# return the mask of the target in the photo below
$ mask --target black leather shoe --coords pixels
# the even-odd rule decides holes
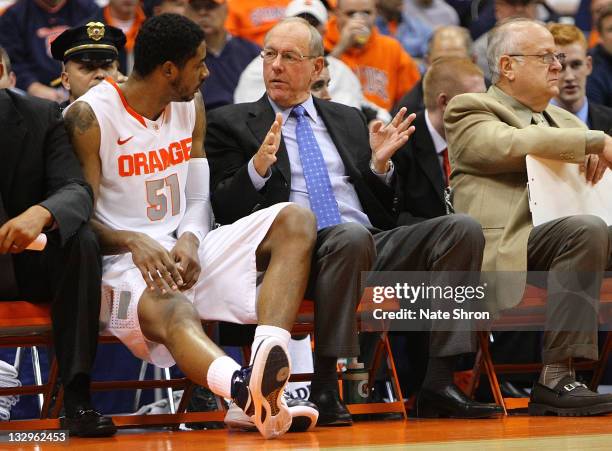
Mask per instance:
[[[79,410],[74,417],[64,417],[60,418],[60,424],[63,429],[68,429],[70,436],[87,437],[110,437],[116,433],[117,429],[111,418],[104,416],[92,409],[86,410]]]
[[[319,414],[317,426],[348,426],[352,425],[352,417],[345,404],[340,400],[338,390],[324,390],[320,392],[316,392],[312,391],[310,395],[309,401],[313,402],[318,408]]]
[[[455,384],[451,384],[439,390],[432,390],[424,388],[419,392],[416,402],[416,418],[459,418],[470,419],[494,417],[503,414],[503,409],[499,405],[488,403],[482,403],[469,399]]]
[[[315,404],[307,400],[299,399],[286,398],[287,405],[292,417],[292,423],[289,432],[304,432],[312,430],[318,422],[319,412]]]
[[[528,410],[529,414],[535,416],[553,415],[562,416],[579,416],[600,415],[612,412],[612,394],[599,394],[588,389],[586,385],[576,381],[572,377],[568,375],[561,380],[553,390],[537,382],[532,390]]]

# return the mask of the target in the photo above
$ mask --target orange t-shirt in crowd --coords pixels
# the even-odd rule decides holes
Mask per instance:
[[[601,38],[599,33],[597,29],[594,29],[590,32],[589,37],[588,46],[589,48],[593,48],[598,45],[601,41]]]
[[[391,110],[394,104],[420,80],[420,73],[417,65],[396,39],[380,34],[374,26],[369,41],[361,48],[351,48],[339,57],[344,62],[355,72],[361,83],[364,95],[370,101],[387,110]],[[329,52],[334,48],[340,37],[335,18],[333,16],[328,23],[328,30],[325,37],[325,47]]]
[[[226,30],[231,34],[252,41],[262,47],[265,34],[272,28],[272,26],[285,17],[285,9],[291,0],[228,0],[228,15],[225,24]]]
[[[135,44],[135,40],[140,28],[146,19],[146,16],[141,6],[137,6],[136,10],[133,23],[126,35],[126,41],[125,48],[126,52],[131,53],[133,50]],[[117,26],[111,14],[109,4],[103,10],[104,19],[107,25],[113,26]]]

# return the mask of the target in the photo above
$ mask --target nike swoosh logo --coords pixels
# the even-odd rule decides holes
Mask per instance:
[[[122,140],[119,138],[117,139],[117,143],[118,145],[122,145],[126,143],[132,139],[133,137],[134,136],[130,136],[130,137],[124,140]]]

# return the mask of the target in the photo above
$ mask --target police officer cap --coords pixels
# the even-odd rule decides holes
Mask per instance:
[[[111,62],[118,59],[119,51],[123,49],[126,41],[126,37],[120,29],[106,25],[100,22],[90,22],[83,26],[75,27],[66,30],[55,39],[51,45],[51,52],[54,59],[65,62],[69,60],[73,59],[85,62],[96,61],[106,61]]]

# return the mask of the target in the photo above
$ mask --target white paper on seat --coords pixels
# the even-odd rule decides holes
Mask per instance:
[[[529,202],[534,226],[565,216],[584,214],[591,214],[601,217],[608,225],[612,225],[612,171],[606,170],[603,179],[594,186],[586,182],[584,173],[580,169],[580,165],[528,155],[526,159],[529,194],[530,198]]]

